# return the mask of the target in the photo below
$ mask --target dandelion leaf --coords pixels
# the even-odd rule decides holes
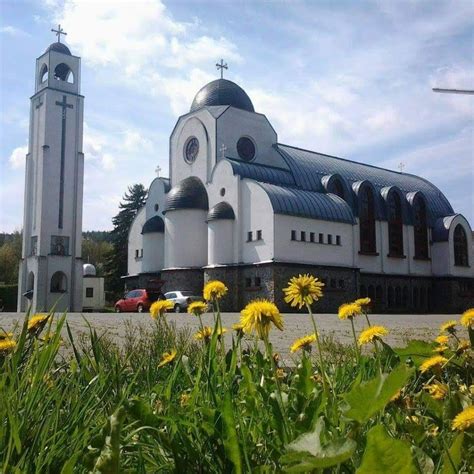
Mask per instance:
[[[416,474],[417,472],[413,460],[409,444],[403,441],[390,437],[382,425],[377,425],[369,430],[367,437],[367,444],[362,459],[361,466],[357,469],[356,474]]]
[[[286,446],[288,453],[281,457],[282,464],[286,465],[285,472],[295,473],[312,471],[313,469],[325,468],[337,465],[349,459],[353,454],[356,448],[356,444],[354,440],[350,439],[341,439],[333,440],[323,445],[321,438],[324,430],[324,422],[321,417],[316,424],[315,428],[312,432],[301,435],[297,439]]]
[[[402,362],[404,362],[408,359],[412,360],[416,367],[418,367],[428,358],[433,356],[434,343],[420,340],[411,340],[406,347],[402,348],[394,348],[395,353],[399,356]]]
[[[462,461],[462,446],[464,437],[464,433],[460,433],[454,440],[451,446],[448,451],[449,455],[445,452],[443,456],[443,466],[440,474],[457,474],[459,471],[460,465]]]
[[[345,412],[346,416],[361,423],[365,422],[369,419],[376,413],[384,408],[395,394],[405,385],[415,370],[407,367],[405,364],[399,364],[393,371],[388,374],[379,375],[375,378],[354,387],[347,393],[342,395],[347,405]]]
[[[233,472],[238,473],[242,473],[242,468],[240,448],[233,410],[231,396],[229,392],[226,392],[221,408],[224,428],[224,439],[223,439],[225,451],[228,458],[232,463],[234,468]]]

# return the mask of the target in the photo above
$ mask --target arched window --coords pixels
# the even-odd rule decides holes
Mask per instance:
[[[366,185],[361,191],[359,199],[359,210],[360,232],[360,251],[363,253],[376,253],[375,217],[375,205],[373,191]]]
[[[27,291],[35,290],[34,289],[34,285],[35,277],[33,272],[31,270],[28,275],[27,282]]]
[[[469,266],[468,257],[468,253],[467,238],[465,230],[461,224],[459,224],[455,227],[453,240],[454,246],[454,264],[458,266]]]
[[[59,63],[56,67],[54,71],[54,78],[57,80],[64,81],[69,83],[73,83],[74,79],[73,74],[69,66],[64,63]]]
[[[428,233],[427,224],[426,207],[424,199],[419,196],[415,198],[413,209],[414,215],[414,234],[415,254],[415,258],[420,258],[424,259],[428,258]]]
[[[40,84],[41,84],[47,80],[48,74],[48,68],[46,64],[43,64],[40,71]]]
[[[388,203],[388,223],[389,245],[389,256],[403,256],[403,232],[402,209],[400,196],[394,192],[389,196]]]
[[[63,293],[67,292],[67,279],[66,275],[62,272],[59,271],[54,273],[51,279],[50,290],[51,293]]]
[[[335,179],[333,183],[332,190],[330,191],[334,194],[335,194],[343,199],[345,199],[344,187],[340,179]]]

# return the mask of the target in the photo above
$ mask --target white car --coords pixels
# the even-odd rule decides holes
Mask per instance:
[[[174,312],[178,313],[182,311],[186,310],[189,304],[195,301],[201,301],[204,299],[200,296],[195,296],[192,292],[188,291],[171,291],[164,294],[164,297],[168,300],[172,301],[174,304]]]

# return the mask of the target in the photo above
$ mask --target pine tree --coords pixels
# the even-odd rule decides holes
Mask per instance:
[[[114,299],[122,295],[124,286],[123,282],[120,277],[127,274],[128,236],[130,227],[139,209],[144,206],[146,201],[147,191],[142,184],[136,184],[128,187],[128,191],[124,194],[123,199],[119,206],[120,211],[112,220],[114,227],[111,233],[113,249],[108,253],[105,263],[106,288],[110,293],[110,297]]]

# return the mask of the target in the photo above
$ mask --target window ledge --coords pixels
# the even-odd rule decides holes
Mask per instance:
[[[413,259],[414,260],[427,261],[431,261],[431,258],[429,257],[414,256]]]
[[[66,257],[70,257],[72,255],[68,254],[62,254],[50,253],[47,255],[52,256]]]
[[[378,256],[381,255],[377,252],[360,251],[359,250],[359,255],[372,256]]]
[[[407,258],[406,255],[391,254],[387,254],[387,257],[392,258],[401,259],[405,259]]]
[[[470,268],[470,265],[468,264],[454,264],[454,266],[459,267],[466,268]]]

